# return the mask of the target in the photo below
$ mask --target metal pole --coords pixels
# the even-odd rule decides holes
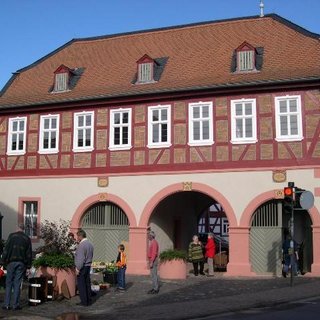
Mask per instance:
[[[294,255],[294,219],[294,214],[293,203],[292,201],[291,208],[291,228],[290,232],[291,236],[290,247],[291,250],[290,255],[290,263],[291,267],[290,278],[290,282],[291,288],[293,285],[293,273]]]

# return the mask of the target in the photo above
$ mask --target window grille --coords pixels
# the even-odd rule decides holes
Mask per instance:
[[[29,237],[34,238],[37,236],[38,213],[38,202],[34,201],[27,201],[23,202],[24,223],[25,232]]]
[[[268,203],[263,206],[259,207],[255,212],[253,216],[252,225],[254,227],[275,227],[279,225],[279,221],[277,203],[272,202],[274,203]]]
[[[253,70],[254,68],[254,53],[251,49],[250,51],[241,51],[238,53],[239,71],[246,71]]]
[[[54,91],[66,91],[68,88],[67,84],[68,80],[68,73],[64,72],[66,73],[59,73],[55,75],[55,86]]]
[[[153,80],[152,77],[152,73],[153,63],[140,63],[138,67],[138,81],[141,82],[150,82]]]

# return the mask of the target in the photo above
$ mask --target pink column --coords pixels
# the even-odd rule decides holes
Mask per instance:
[[[319,249],[320,245],[320,225],[314,225],[312,226],[313,232],[313,262],[311,266],[311,274],[308,275],[312,276],[320,276],[320,253]]]
[[[251,270],[251,265],[249,257],[249,247],[250,231],[248,227],[229,227],[229,262],[227,266],[227,271],[226,276],[253,276],[257,275]]]
[[[147,266],[147,242],[148,244],[147,235],[147,227],[129,227],[129,237],[130,251],[128,260],[127,273],[129,274],[146,275],[150,272]]]

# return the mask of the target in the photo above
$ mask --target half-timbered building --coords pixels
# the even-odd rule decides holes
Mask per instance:
[[[38,227],[42,220],[69,220],[71,229],[84,228],[95,247],[95,260],[114,260],[119,242],[126,242],[129,255],[128,272],[134,274],[147,274],[147,231],[150,226],[155,231],[162,250],[171,247],[186,249],[193,235],[199,231],[206,232],[218,222],[229,242],[228,275],[281,274],[281,245],[283,229],[290,226],[290,218],[282,208],[283,188],[290,182],[313,193],[316,200],[312,209],[295,212],[295,240],[304,247],[303,270],[312,275],[320,275],[320,82],[320,36],[274,14],[261,17],[246,17],[89,38],[74,39],[30,65],[15,72],[1,91],[0,105],[0,210],[3,216],[3,235],[5,239],[21,220],[36,246],[38,239]]]

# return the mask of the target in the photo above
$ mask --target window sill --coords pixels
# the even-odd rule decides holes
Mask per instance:
[[[211,146],[215,143],[212,141],[206,141],[204,142],[188,142],[188,145],[191,146]]]
[[[133,147],[131,146],[110,146],[108,149],[111,151],[120,151],[129,150]]]
[[[17,156],[24,155],[27,153],[24,151],[15,152],[11,151],[7,151],[9,152],[5,153],[9,156]]]
[[[168,148],[172,146],[172,144],[168,143],[164,144],[149,144],[146,146],[150,149],[157,149],[164,148]]]
[[[72,151],[75,153],[80,153],[87,152],[91,152],[95,149],[92,147],[88,147],[90,148],[82,148],[84,149],[74,148]]]
[[[305,138],[301,137],[277,137],[274,139],[278,142],[293,142],[297,141],[298,142],[303,140]]]
[[[256,140],[231,140],[230,143],[233,144],[253,144],[257,143],[258,140],[254,139]]]

